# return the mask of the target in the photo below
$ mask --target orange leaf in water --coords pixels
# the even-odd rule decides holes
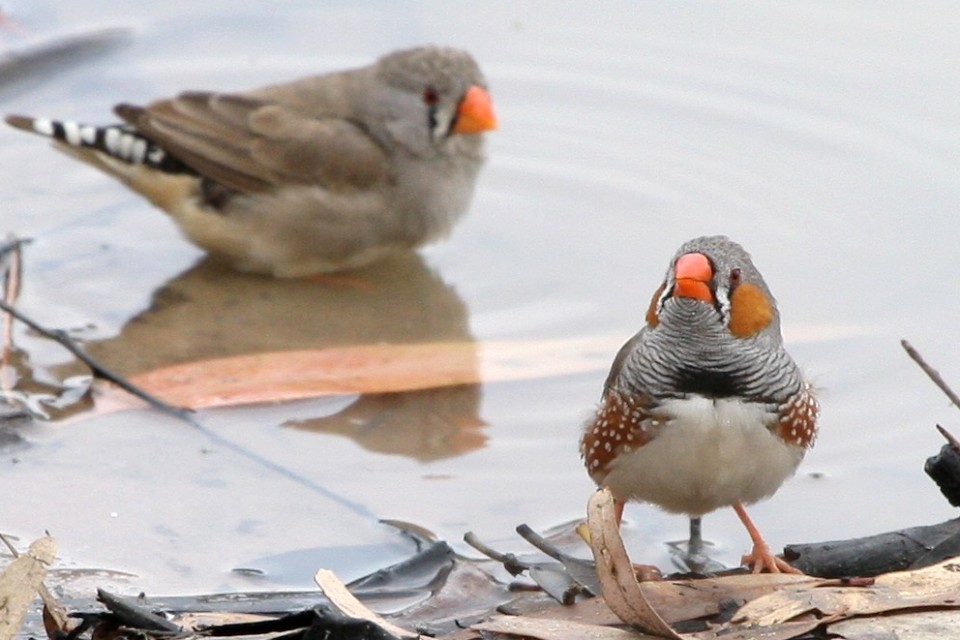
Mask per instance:
[[[273,352],[223,358],[174,365],[135,375],[129,381],[170,404],[194,409],[297,400],[330,395],[404,392],[485,382],[548,377],[607,368],[617,341],[604,339],[526,342],[446,342],[407,344],[379,344],[310,350]],[[100,410],[120,409],[137,405],[115,398],[100,398]]]

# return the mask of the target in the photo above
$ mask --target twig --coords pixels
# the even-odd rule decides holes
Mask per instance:
[[[0,310],[9,314],[38,333],[57,342],[89,367],[94,376],[111,382],[134,396],[143,400],[155,409],[184,421],[196,427],[200,427],[194,419],[192,411],[188,409],[171,405],[126,380],[103,366],[83,350],[65,331],[48,329],[23,314],[6,302],[0,301]]]
[[[478,539],[472,531],[464,534],[463,539],[466,543],[484,555],[493,560],[502,564],[511,575],[516,576],[521,574],[529,569],[530,565],[522,561],[510,552],[505,554],[494,550]]]
[[[28,238],[20,238],[12,234],[9,234],[6,242],[0,245],[0,259],[4,258],[9,254],[15,252],[19,253],[22,245],[32,242],[32,239]]]
[[[13,558],[17,559],[20,555],[19,552],[9,539],[7,535],[3,533],[0,533],[0,539],[10,552]]]
[[[90,368],[93,375],[111,382],[163,413],[179,419],[205,434],[210,440],[268,469],[334,501],[362,517],[376,520],[377,518],[367,507],[344,497],[313,480],[290,470],[268,459],[261,455],[225,438],[201,424],[190,409],[171,405],[131,383],[107,369],[90,356],[64,331],[47,329],[4,302],[0,301],[0,311],[6,312],[38,333],[57,342]]]
[[[4,274],[3,281],[4,286],[3,299],[7,304],[14,305],[19,297],[21,278],[21,260],[22,256],[21,247],[24,241],[10,235],[7,242],[0,249],[0,260],[5,260],[9,255],[9,264]],[[2,378],[0,378],[0,384],[5,397],[9,399],[12,395],[13,384],[10,380],[13,376],[12,368],[9,367],[11,354],[13,347],[13,319],[10,313],[4,313],[3,318],[3,332],[2,355],[0,362],[3,366]]]
[[[14,238],[8,238],[8,243],[0,248],[0,260],[5,259],[9,256],[9,265],[4,274],[4,301],[11,305],[15,304],[19,296],[21,280],[21,264],[22,254],[21,249],[22,241]],[[12,344],[12,319],[10,314],[5,314],[4,331],[4,346],[7,351]]]
[[[947,440],[949,445],[955,452],[960,453],[960,442],[953,435],[940,425],[936,424],[936,428],[943,437]]]
[[[929,365],[926,362],[916,349],[907,340],[901,340],[901,344],[908,354],[921,368],[934,383],[937,386],[947,395],[953,405],[960,409],[960,397],[948,386],[939,373]]]
[[[561,560],[564,556],[560,551],[526,524],[520,524],[515,529],[520,536],[530,544],[550,557],[557,560]]]

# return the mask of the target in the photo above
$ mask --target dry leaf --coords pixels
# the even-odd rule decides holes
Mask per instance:
[[[471,629],[540,640],[640,640],[657,637],[628,630],[561,620],[524,617],[502,616],[480,623],[471,625]]]
[[[51,537],[45,536],[34,541],[27,552],[11,562],[0,575],[0,640],[14,640],[20,628],[27,609],[35,598],[46,574],[48,565],[54,560],[57,551],[56,544]]]
[[[296,400],[330,395],[404,392],[492,381],[503,381],[555,376],[602,369],[608,365],[613,342],[606,339],[527,342],[444,342],[409,344],[376,344],[314,350],[270,352],[185,363],[138,374],[130,378],[130,382],[170,404],[193,409]],[[112,387],[97,398],[98,409],[102,412],[141,406],[139,401]]]
[[[69,617],[67,610],[49,591],[42,582],[38,587],[38,592],[44,605],[42,615],[44,628],[47,634],[48,638],[60,638],[67,634],[81,624],[78,619]]]
[[[831,625],[829,630],[843,638],[908,638],[912,640],[939,640],[955,637],[960,625],[960,612],[924,611],[907,613],[890,616],[881,616],[849,619]]]
[[[588,504],[588,523],[590,534],[590,544],[595,560],[603,596],[611,610],[625,622],[646,632],[661,637],[676,639],[680,638],[647,601],[634,574],[632,565],[624,547],[614,513],[614,500],[608,489],[601,489],[592,496]]]
[[[800,621],[767,626],[741,625],[725,625],[702,632],[685,635],[684,638],[690,640],[791,640],[801,637],[808,637],[813,630],[828,621],[812,619]]]
[[[315,574],[314,579],[321,591],[340,612],[349,617],[369,621],[396,637],[401,638],[419,638],[418,634],[389,623],[380,616],[363,605],[346,587],[337,577],[333,571],[321,569]]]
[[[732,602],[746,602],[770,593],[784,586],[800,583],[814,583],[817,579],[795,574],[743,574],[711,578],[700,578],[691,580],[644,582],[641,586],[647,600],[655,610],[662,613],[662,617],[671,624],[714,616],[718,614]]]
[[[186,631],[194,631],[219,625],[236,624],[247,624],[275,620],[276,616],[238,612],[199,611],[180,614],[175,616],[174,622]],[[278,631],[271,635],[279,635]]]
[[[790,621],[804,614],[814,612],[829,617],[848,617],[884,614],[910,608],[960,608],[960,561],[951,559],[941,563],[913,571],[894,572],[877,577],[873,585],[864,587],[834,586],[837,581],[821,581],[817,584],[789,586],[750,602],[739,610],[735,621],[759,625],[767,625]]]

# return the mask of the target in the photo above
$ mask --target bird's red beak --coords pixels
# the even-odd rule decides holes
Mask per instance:
[[[452,130],[457,133],[477,133],[498,128],[498,122],[493,108],[491,96],[487,90],[477,85],[473,85],[468,90],[459,104],[456,123]]]
[[[710,303],[714,303],[714,295],[710,287],[709,283],[713,276],[713,268],[705,255],[695,252],[682,255],[677,260],[675,266],[675,284],[673,292],[675,296],[694,298]]]

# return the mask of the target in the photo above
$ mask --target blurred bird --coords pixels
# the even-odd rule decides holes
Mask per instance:
[[[241,270],[289,278],[361,267],[393,252],[413,249],[446,236],[469,205],[483,159],[483,132],[498,126],[484,76],[470,54],[457,49],[429,46],[394,52],[365,67],[320,75],[243,93],[188,92],[141,107],[120,103],[114,110],[124,123],[102,127],[13,115],[5,119],[12,126],[56,139],[62,149],[110,174],[169,213],[189,240]]]

